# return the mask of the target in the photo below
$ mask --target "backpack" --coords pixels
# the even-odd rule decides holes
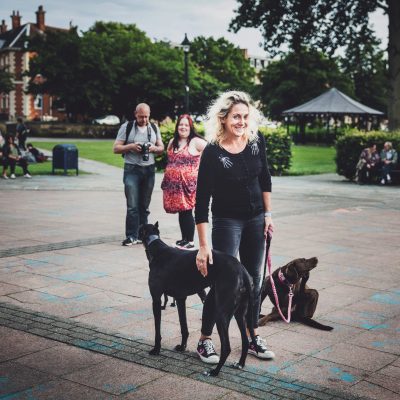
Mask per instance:
[[[126,139],[125,137],[124,145],[126,145],[128,141],[130,133],[132,129],[135,122],[136,121],[129,121],[126,128]],[[150,122],[151,127],[155,133],[156,135],[157,133],[157,128],[155,124]],[[151,134],[149,131],[149,135],[148,139],[150,142],[150,138]],[[120,155],[124,158],[125,156],[125,154]]]

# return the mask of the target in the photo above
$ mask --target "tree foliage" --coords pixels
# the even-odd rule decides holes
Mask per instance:
[[[351,80],[348,76],[340,72],[338,65],[334,59],[329,59],[320,52],[313,50],[308,50],[303,48],[298,52],[290,52],[279,60],[271,62],[260,74],[261,83],[260,94],[261,100],[265,107],[265,113],[276,119],[281,118],[281,114],[284,110],[301,104],[319,95],[331,87],[335,87],[352,96],[354,90]]]
[[[35,52],[36,56],[31,61],[29,75],[31,79],[29,89],[32,93],[48,93],[59,97],[65,106],[69,114],[75,116],[79,114],[88,118],[109,113],[132,119],[134,106],[141,102],[150,103],[153,117],[161,118],[167,115],[174,116],[183,111],[184,95],[184,55],[182,49],[176,48],[165,42],[153,42],[135,26],[111,22],[97,22],[88,30],[78,37],[76,30],[65,32],[52,32],[32,38],[30,50]],[[195,114],[203,114],[211,98],[216,96],[219,91],[232,87],[249,90],[254,73],[239,49],[224,39],[216,39],[200,37],[194,40],[189,59],[189,79],[191,112]],[[34,78],[40,73],[44,78],[41,82]]]
[[[242,50],[230,42],[223,38],[215,39],[212,37],[199,36],[194,39],[191,45],[191,50],[190,55],[193,62],[200,68],[201,72],[206,72],[220,82],[220,90],[238,90],[251,91],[253,87],[253,82],[255,71],[250,65],[248,61],[244,56]]]
[[[361,32],[359,37],[351,38],[344,56],[340,61],[341,66],[345,74],[352,78],[354,85],[354,90],[355,98],[362,103],[380,111],[387,112],[389,87],[389,82],[387,61],[384,57],[384,51],[379,48],[380,42],[375,36],[368,26]]]
[[[292,50],[297,52],[305,45],[321,50],[331,55],[339,48],[343,47],[351,51],[353,42],[361,40],[368,31],[370,14],[378,9],[382,9],[388,15],[389,23],[388,31],[389,35],[388,53],[389,75],[390,88],[388,110],[390,129],[400,128],[400,2],[396,0],[258,0],[237,0],[239,4],[236,14],[230,25],[231,29],[236,32],[243,27],[255,27],[261,29],[264,39],[264,48],[272,54],[282,51],[282,45],[287,45]]]
[[[14,89],[13,79],[13,75],[9,72],[8,72],[6,68],[1,68],[0,66],[0,93],[8,93]]]

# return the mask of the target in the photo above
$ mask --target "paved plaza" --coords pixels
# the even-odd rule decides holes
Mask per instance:
[[[151,300],[147,285],[148,263],[142,246],[122,247],[125,211],[121,169],[80,159],[80,169],[90,173],[77,176],[35,176],[30,179],[0,180],[0,399],[251,399],[399,399],[400,389],[400,188],[350,184],[335,174],[300,177],[273,177],[273,203],[275,230],[272,242],[272,260],[274,269],[295,258],[317,256],[320,264],[311,274],[309,286],[318,289],[320,294],[316,319],[335,328],[332,332],[324,332],[295,323],[273,322],[259,330],[277,357],[272,361],[261,361],[249,355],[244,371],[233,370],[229,364],[238,360],[240,352],[240,334],[233,320],[230,329],[232,352],[219,378],[207,378],[201,373],[208,368],[196,358],[195,350],[200,328],[202,306],[196,295],[188,299],[188,317],[190,334],[187,351],[181,354],[172,350],[180,341],[180,331],[176,309],[169,306],[162,316],[163,349],[159,358],[148,355],[154,336]],[[162,237],[168,244],[180,239],[177,215],[167,215],[162,208],[161,174],[157,174],[156,186],[151,206],[151,222],[159,221]],[[263,305],[264,314],[272,308],[268,300]],[[214,332],[214,342],[219,349],[218,335]]]

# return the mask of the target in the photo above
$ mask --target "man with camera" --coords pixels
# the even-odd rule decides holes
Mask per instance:
[[[127,203],[127,210],[125,230],[126,238],[122,243],[123,247],[141,243],[140,239],[138,235],[139,226],[148,222],[149,208],[155,180],[155,155],[161,154],[164,150],[164,147],[159,129],[156,125],[149,122],[150,114],[150,108],[146,103],[141,103],[137,105],[135,112],[135,121],[122,124],[118,132],[113,148],[114,154],[122,154],[125,160],[123,181],[125,186],[125,195]]]

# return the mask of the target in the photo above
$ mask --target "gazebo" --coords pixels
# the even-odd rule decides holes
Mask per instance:
[[[360,103],[341,92],[335,88],[332,88],[319,96],[303,104],[293,108],[285,110],[282,114],[286,116],[295,116],[299,118],[311,116],[317,117],[315,116],[325,117],[329,120],[332,116],[335,120],[340,116],[355,116],[359,117],[382,116],[385,114]],[[329,132],[329,122],[326,126]]]

